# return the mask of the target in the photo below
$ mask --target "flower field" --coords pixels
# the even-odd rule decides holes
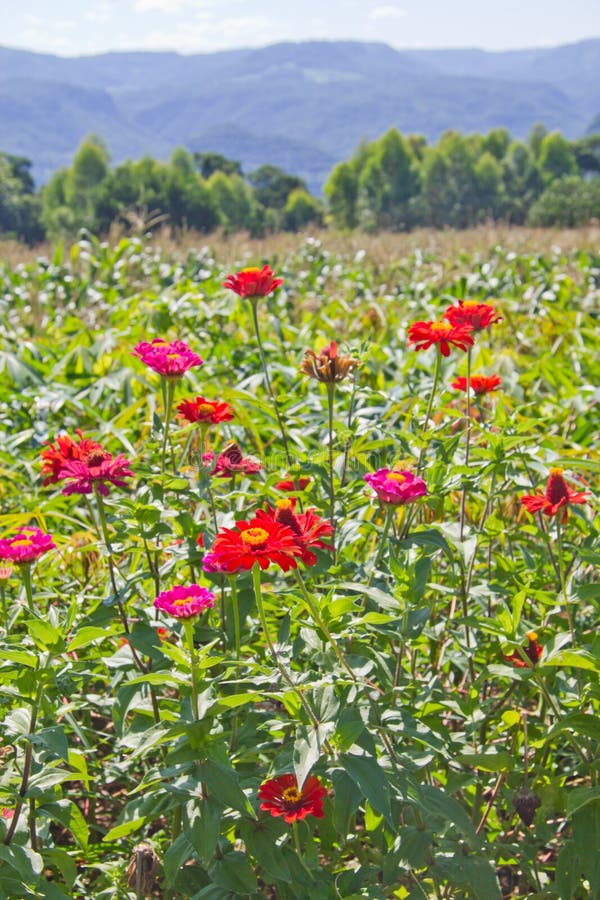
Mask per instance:
[[[416,247],[384,260],[310,239],[267,257],[220,256],[207,248],[176,253],[133,237],[111,244],[88,240],[17,265],[0,264],[0,600],[0,898],[209,898],[379,898],[591,900],[600,898],[600,595],[597,502],[600,362],[600,254],[582,249],[513,252],[498,246],[449,256]]]

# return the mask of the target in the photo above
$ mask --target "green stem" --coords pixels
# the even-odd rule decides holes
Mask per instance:
[[[335,498],[334,475],[333,452],[333,413],[335,389],[335,382],[326,382],[328,409],[328,456],[329,478],[329,496],[330,520],[333,527],[332,539],[333,555],[333,562],[335,563],[336,550],[335,517]]]
[[[317,717],[311,708],[302,692],[298,688],[282,663],[270,636],[262,596],[260,570],[260,566],[256,563],[252,567],[253,586],[259,617],[266,641],[274,660],[283,680],[295,693],[315,729],[318,728],[319,722]]]
[[[387,544],[388,535],[395,513],[395,506],[388,504],[385,509],[385,519],[381,535],[379,541],[379,545],[371,576],[371,581],[380,563]]]
[[[317,627],[320,628],[330,644],[343,668],[347,671],[354,683],[357,683],[357,677],[345,658],[337,643],[331,634],[323,620],[310,594],[298,569],[294,569],[294,573],[297,581],[308,609]]]
[[[315,882],[314,878],[304,859],[299,832],[298,822],[294,821],[292,824],[292,830],[295,848],[298,859],[303,868],[310,878],[313,885]]]
[[[282,439],[288,467],[292,469],[292,461],[288,445],[287,436],[277,401],[271,384],[265,355],[260,334],[257,309],[258,298],[249,298],[255,335],[257,342],[263,370],[268,391],[271,399],[278,423]]]
[[[465,437],[465,466],[469,466],[471,430],[471,346],[467,350],[467,382],[466,401],[467,405],[466,412]],[[467,487],[465,483],[462,488],[460,514],[460,540],[462,543],[465,526],[466,514]]]
[[[26,596],[28,608],[31,613],[34,613],[34,608],[33,593],[31,575],[31,564],[25,564],[20,567],[21,574]]]
[[[432,384],[430,395],[424,421],[421,430],[425,434],[431,417],[435,395],[441,370],[441,354],[438,349],[436,355],[436,359]],[[416,474],[419,474],[423,463],[425,452],[425,447],[423,446],[420,451],[416,470]]]
[[[165,418],[163,428],[163,437],[161,453],[161,473],[164,473],[166,462],[166,451],[169,434],[169,429],[172,412],[175,388],[175,382],[171,379],[163,379],[163,392],[165,407]]]
[[[199,719],[198,706],[198,687],[197,654],[194,642],[194,629],[195,617],[183,618],[183,625],[189,652],[190,653],[191,673],[192,705],[193,718],[197,721]]]
[[[575,647],[575,633],[572,608],[568,598],[565,573],[565,567],[562,528],[560,517],[560,510],[556,517],[557,555],[558,570],[560,586],[568,617],[572,646]]]
[[[240,653],[241,636],[239,609],[238,603],[237,592],[236,577],[234,576],[230,579],[231,593],[231,605],[233,613],[234,627],[234,647],[235,645],[236,658],[239,659]]]

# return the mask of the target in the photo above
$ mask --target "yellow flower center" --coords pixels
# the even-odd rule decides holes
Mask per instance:
[[[406,476],[399,472],[391,471],[387,476],[387,480],[391,480],[400,484],[404,483],[406,480]]]
[[[446,335],[451,331],[452,327],[451,323],[441,322],[435,322],[430,325],[431,331],[435,334],[442,335]]]
[[[563,469],[559,467],[554,467],[550,469],[550,475],[555,476],[561,476],[563,473]]]
[[[151,344],[152,347],[157,348],[164,347],[169,345],[167,341],[161,340],[153,340]]]
[[[261,270],[257,267],[249,267],[241,270],[242,273],[253,274],[259,274]]]
[[[176,607],[182,606],[193,600],[195,598],[191,595],[186,595],[185,597],[178,598],[173,601],[173,606],[178,606]]]
[[[205,414],[209,414],[213,412],[213,405],[209,403],[202,403],[197,405],[196,410],[199,415]]]
[[[177,352],[173,352],[175,353],[171,353],[167,354],[167,359],[171,360],[175,360],[180,358],[180,354]]]
[[[279,510],[285,510],[292,509],[293,505],[291,500],[287,498],[283,498],[276,501],[276,508]]]
[[[471,308],[476,307],[480,305],[479,301],[475,300],[465,300],[467,301],[463,301],[462,306],[467,308]]]
[[[282,797],[285,802],[292,803],[296,803],[301,800],[302,794],[300,790],[296,787],[292,786],[283,790]]]
[[[15,540],[11,542],[11,547],[28,547],[33,546],[33,541],[29,539],[18,539],[20,540]]]
[[[250,547],[257,547],[265,543],[269,536],[268,532],[264,529],[259,527],[253,527],[246,530],[241,533],[241,539],[244,544]]]
[[[531,631],[526,633],[526,636],[529,641],[533,642],[537,641],[538,637],[538,636],[537,632],[533,631]]]

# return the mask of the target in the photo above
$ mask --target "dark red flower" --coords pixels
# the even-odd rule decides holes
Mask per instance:
[[[177,409],[181,418],[185,419],[188,423],[212,424],[217,424],[221,422],[228,421],[234,418],[234,413],[231,407],[225,402],[212,401],[208,400],[203,397],[197,397],[192,400],[185,400],[178,404]]]
[[[528,644],[522,649],[528,658],[529,662],[525,660],[519,652],[515,651],[511,654],[506,656],[505,660],[512,663],[516,667],[531,667],[536,665],[541,657],[544,648],[537,642],[537,633],[532,631],[527,633]]]
[[[267,264],[261,269],[254,267],[246,268],[236,273],[228,275],[223,285],[226,288],[230,289],[243,298],[262,297],[267,296],[283,283],[283,279],[279,278],[274,278],[274,273]]]
[[[478,395],[482,395],[495,390],[501,386],[502,381],[500,377],[496,375],[487,376],[479,375],[472,375],[470,380],[471,384],[471,390]],[[457,390],[467,391],[467,378],[462,376],[457,378],[452,382],[451,386]]]
[[[232,477],[238,474],[254,474],[261,470],[262,466],[258,460],[250,456],[244,457],[238,444],[234,441],[230,441],[218,456],[213,470],[210,474],[215,477],[224,478]]]
[[[294,534],[297,545],[300,549],[302,562],[309,567],[317,563],[317,557],[310,548],[333,550],[331,546],[321,539],[330,535],[334,532],[333,526],[316,513],[312,508],[300,513],[295,513],[295,499],[283,499],[276,502],[276,508],[267,507],[267,511],[259,510],[256,515],[255,522],[260,523],[266,520],[280,523],[289,527]]]
[[[414,343],[416,350],[428,349],[434,344],[438,344],[442,355],[446,358],[450,353],[450,346],[454,346],[464,351],[473,344],[472,330],[471,326],[463,324],[455,326],[448,322],[440,321],[436,322],[429,321],[425,322],[415,322],[410,325],[408,331],[408,343]]]
[[[56,446],[50,441],[41,452],[42,463],[41,472],[46,476],[43,482],[44,486],[60,481],[59,473],[66,463],[75,460],[83,460],[91,451],[99,451],[106,452],[98,442],[90,439],[84,438],[80,429],[76,429],[76,433],[79,437],[78,441],[73,440],[69,435],[57,435],[56,440]]]
[[[295,492],[305,490],[312,481],[311,476],[301,476],[295,479],[291,478],[285,479],[278,482],[274,485],[275,489],[287,492]]]
[[[473,300],[459,301],[458,306],[449,306],[443,315],[451,324],[456,326],[463,325],[469,325],[475,333],[492,324],[502,321],[502,317],[499,316],[492,305]]]
[[[295,533],[286,525],[280,524],[264,513],[260,518],[256,516],[250,520],[236,522],[236,529],[224,528],[217,534],[210,551],[205,557],[205,561],[209,567],[206,571],[234,572],[251,569],[256,562],[264,570],[272,563],[276,564],[284,571],[297,567],[297,557],[302,556],[302,550],[297,541]]]
[[[520,501],[531,514],[539,511],[548,516],[556,516],[560,509],[564,509],[562,519],[566,520],[568,513],[568,504],[583,504],[587,502],[589,491],[575,491],[568,486],[563,476],[563,470],[559,468],[551,468],[545,492],[521,496]]]
[[[263,801],[260,806],[261,810],[270,812],[272,816],[277,817],[283,816],[286,823],[292,823],[309,815],[319,818],[324,818],[324,813],[322,803],[327,791],[315,776],[309,776],[300,789],[295,774],[285,774],[264,782],[260,787],[258,793],[259,798]]]

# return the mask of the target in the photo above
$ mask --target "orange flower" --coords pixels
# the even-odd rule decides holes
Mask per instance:
[[[444,314],[449,323],[456,326],[463,325],[469,325],[475,333],[492,324],[502,321],[502,317],[499,316],[492,305],[473,300],[459,301],[458,306],[452,306],[448,307]]]
[[[454,346],[464,351],[473,344],[472,330],[471,326],[466,324],[454,325],[448,322],[440,321],[436,322],[428,321],[426,322],[415,322],[410,325],[408,331],[408,343],[414,343],[416,350],[428,349],[434,344],[438,344],[441,353],[444,357],[448,357],[450,353],[450,346]]]
[[[562,520],[566,521],[568,514],[568,505],[573,504],[585,504],[590,493],[586,491],[575,491],[567,486],[561,468],[551,468],[545,492],[521,496],[520,501],[530,513],[539,511],[548,516],[556,516],[561,508],[563,511]]]
[[[267,264],[261,269],[254,267],[246,268],[234,274],[228,275],[223,285],[226,288],[230,289],[243,298],[263,297],[268,295],[283,283],[283,279],[279,278],[274,278],[274,273]]]
[[[470,380],[471,386],[471,390],[478,395],[482,395],[494,391],[501,386],[502,381],[500,377],[496,375],[487,376],[479,375],[472,375]],[[462,376],[454,380],[451,385],[455,389],[467,392],[467,378]]]

